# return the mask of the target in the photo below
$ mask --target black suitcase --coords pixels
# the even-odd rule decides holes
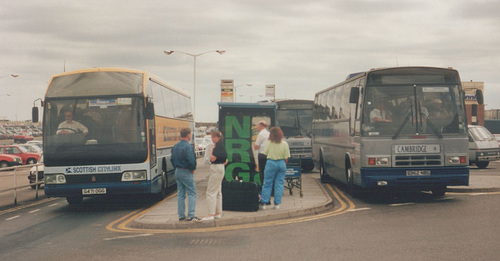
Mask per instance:
[[[259,208],[259,185],[255,182],[247,182],[236,180],[229,181],[223,180],[222,183],[222,192],[223,210],[238,211],[247,211],[245,212],[257,211]]]

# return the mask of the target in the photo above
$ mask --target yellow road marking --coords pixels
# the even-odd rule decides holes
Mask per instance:
[[[280,220],[267,221],[256,223],[252,223],[217,227],[203,228],[177,229],[147,229],[139,228],[141,229],[127,227],[127,225],[140,216],[146,213],[163,202],[160,202],[149,208],[136,210],[109,224],[106,228],[111,231],[118,232],[147,233],[169,234],[180,233],[194,233],[213,232],[233,230],[239,229],[254,228],[289,224],[316,220],[339,215],[346,213],[355,208],[354,203],[336,187],[334,188],[328,183],[327,187],[340,204],[340,207],[336,210],[315,215],[306,216]],[[174,194],[163,200],[167,200],[177,194]]]

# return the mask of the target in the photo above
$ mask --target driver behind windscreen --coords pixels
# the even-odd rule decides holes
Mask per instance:
[[[88,133],[88,129],[82,124],[76,121],[73,121],[73,115],[71,111],[68,111],[64,112],[65,121],[59,124],[56,134],[72,134],[81,132],[86,136]]]
[[[388,106],[387,100],[383,99],[377,99],[375,103],[375,107],[370,113],[370,121],[373,122],[392,122],[391,112],[389,111]]]

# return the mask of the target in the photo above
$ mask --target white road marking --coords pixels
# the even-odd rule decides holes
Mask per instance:
[[[7,218],[6,221],[9,221],[20,217],[20,215],[16,215],[18,216],[14,216],[10,218]]]
[[[152,234],[141,234],[137,235],[123,236],[122,236],[110,238],[105,238],[103,239],[108,241],[110,240],[125,239],[129,238],[144,237],[154,235]]]
[[[404,203],[394,204],[390,204],[390,206],[395,207],[399,206],[412,205],[416,203],[410,203],[412,202],[408,203]]]
[[[349,210],[349,212],[362,211],[366,210],[370,210],[372,209],[367,207],[365,208],[361,208],[353,209]]]
[[[33,210],[29,212],[30,214],[33,213],[40,211],[42,209],[36,209],[34,210]]]

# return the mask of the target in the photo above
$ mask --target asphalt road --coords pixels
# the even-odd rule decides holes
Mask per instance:
[[[497,246],[500,233],[499,209],[500,193],[455,194],[449,192],[444,198],[436,199],[426,193],[378,195],[369,199],[354,199],[349,197],[336,205],[347,204],[352,207],[349,211],[305,222],[227,231],[199,233],[168,234],[159,232],[120,233],[108,229],[110,225],[133,212],[155,204],[144,197],[104,198],[88,200],[82,208],[69,207],[64,199],[45,199],[5,210],[0,210],[0,260],[29,260],[39,258],[46,260],[207,260],[435,260],[497,260],[500,250]],[[497,172],[494,168],[483,170],[471,168],[472,175]]]

